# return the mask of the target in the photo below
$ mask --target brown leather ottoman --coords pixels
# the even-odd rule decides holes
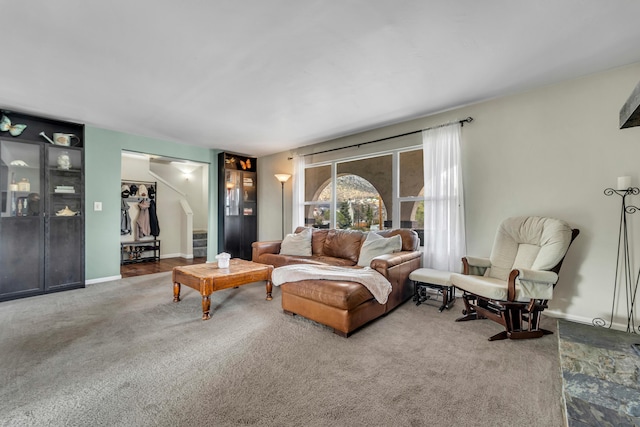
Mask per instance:
[[[366,323],[384,314],[386,310],[386,305],[378,303],[366,287],[358,283],[346,281],[322,280],[304,280],[302,281],[285,283],[281,285],[282,305],[284,312],[291,315],[296,314],[333,328],[335,333],[347,338],[352,332]]]

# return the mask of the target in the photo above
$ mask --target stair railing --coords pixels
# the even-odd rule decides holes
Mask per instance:
[[[181,251],[182,257],[189,259],[193,259],[193,211],[186,199],[181,199],[179,203],[180,203],[182,209],[181,222],[180,220],[181,228]]]

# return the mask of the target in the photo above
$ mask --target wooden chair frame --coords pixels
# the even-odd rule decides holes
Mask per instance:
[[[527,302],[521,302],[515,301],[516,292],[515,283],[520,271],[515,269],[510,272],[508,280],[507,300],[495,300],[471,293],[463,290],[463,299],[465,306],[462,316],[455,321],[464,321],[480,319],[489,319],[502,325],[505,330],[489,338],[490,341],[506,339],[521,339],[538,338],[553,332],[540,328],[540,317],[542,311],[548,307],[548,300],[532,299]],[[466,257],[462,259],[463,265],[463,274],[470,275],[470,267]],[[564,260],[564,256],[557,265],[550,270],[558,274]],[[571,242],[578,236],[579,230],[573,228]]]

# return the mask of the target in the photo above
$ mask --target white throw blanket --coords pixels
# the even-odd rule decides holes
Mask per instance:
[[[375,270],[368,267],[355,269],[335,266],[325,266],[300,264],[279,267],[274,269],[272,275],[272,283],[277,286],[289,282],[293,282],[305,280],[339,280],[350,281],[362,284],[366,287],[380,304],[385,304],[392,289],[390,282],[381,274]]]

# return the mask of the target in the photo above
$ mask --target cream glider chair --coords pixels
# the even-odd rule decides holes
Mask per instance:
[[[552,299],[554,288],[558,280],[558,273],[569,246],[579,233],[579,229],[573,229],[565,222],[554,218],[534,217],[513,217],[505,220],[500,226],[496,235],[490,258],[463,257],[463,274],[451,274],[451,284],[464,292],[463,298],[465,305],[464,316],[456,320],[461,321],[488,318],[504,326],[506,330],[493,336],[488,340],[537,338],[552,332],[539,328],[540,314],[547,306],[548,300]]]

